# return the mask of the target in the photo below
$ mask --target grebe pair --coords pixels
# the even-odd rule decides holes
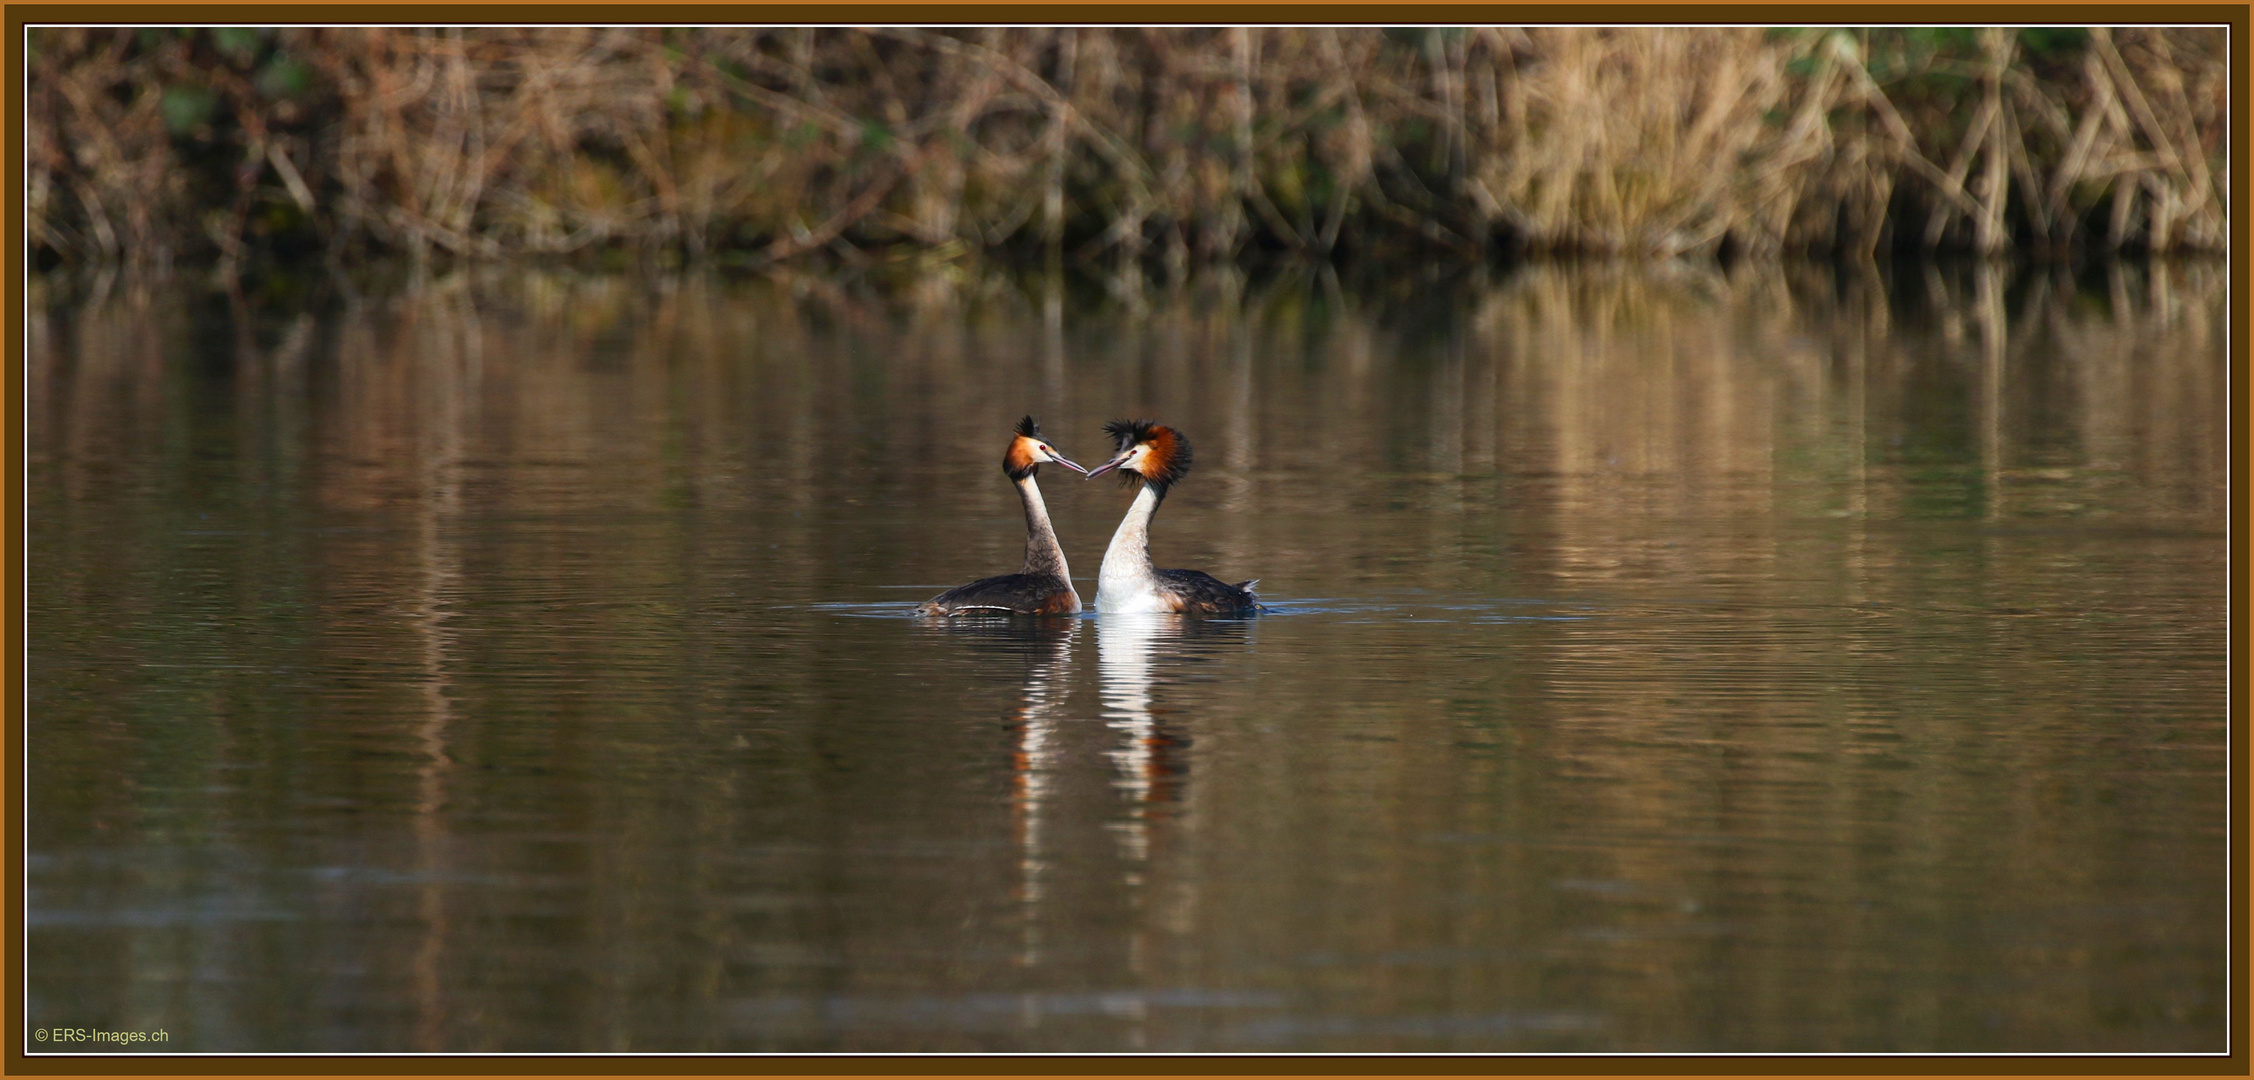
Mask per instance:
[[[1144,420],[1115,421],[1104,425],[1119,451],[1109,462],[1090,471],[1074,463],[1041,438],[1038,423],[1028,415],[1021,420],[1002,460],[1005,471],[1019,490],[1027,519],[1028,537],[1024,565],[1018,573],[979,580],[944,592],[918,607],[919,614],[949,616],[970,614],[1049,615],[1078,613],[1082,607],[1034,477],[1040,464],[1052,461],[1092,478],[1114,470],[1141,488],[1111,542],[1100,569],[1095,607],[1099,613],[1249,614],[1259,610],[1253,590],[1257,578],[1231,586],[1201,571],[1153,568],[1148,549],[1148,526],[1170,488],[1186,476],[1193,460],[1188,440],[1179,431]]]

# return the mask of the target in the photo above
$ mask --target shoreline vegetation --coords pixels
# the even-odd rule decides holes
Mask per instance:
[[[417,263],[534,257],[751,268],[797,261],[862,263],[899,249],[943,255],[1028,253],[1070,262],[1141,263],[1179,277],[1193,264],[1276,256],[1566,255],[1757,258],[1946,251],[2058,258],[2115,251],[2220,252],[2228,242],[2227,57],[2221,28],[1581,28],[441,29],[35,28],[28,35],[28,238],[35,267],[212,265],[230,279],[254,264],[404,256]]]

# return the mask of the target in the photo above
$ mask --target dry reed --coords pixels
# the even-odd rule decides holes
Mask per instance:
[[[956,252],[1021,247],[1092,257],[1154,258],[1171,268],[1266,248],[1326,254],[1426,245],[1636,254],[1842,252],[1898,248],[2221,250],[2227,232],[2223,33],[2206,29],[1977,30],[1483,29],[478,29],[49,29],[29,43],[29,243],[44,263],[137,263],[384,251],[468,258],[596,252],[762,264],[823,252],[850,260],[891,244]]]

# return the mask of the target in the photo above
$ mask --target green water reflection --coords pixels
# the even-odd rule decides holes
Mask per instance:
[[[29,1023],[169,1031],[171,1050],[2140,1050],[2219,1050],[2224,1033],[2225,280],[2197,263],[2054,274],[1974,265],[1866,274],[1566,268],[1344,284],[1321,273],[1106,288],[946,268],[898,282],[612,278],[485,269],[286,307],[179,285],[35,286],[29,349]],[[1031,411],[1064,453],[1102,460],[1102,420],[1151,415],[1196,439],[1199,470],[1171,496],[1153,534],[1160,563],[1261,580],[1270,616],[1211,625],[1094,617],[1042,626],[924,624],[904,612],[942,587],[1016,567],[1023,523],[996,461],[1011,423]],[[1041,477],[1084,597],[1127,495],[1060,473]]]

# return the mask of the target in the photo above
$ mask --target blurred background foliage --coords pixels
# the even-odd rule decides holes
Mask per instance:
[[[552,256],[756,266],[791,259],[869,260],[902,245],[948,257],[982,249],[1149,261],[1169,269],[1262,253],[1379,254],[1402,251],[1869,255],[1884,250],[2222,250],[2227,230],[2226,41],[2221,28],[1801,28],[469,29],[214,28],[34,28],[27,39],[29,241],[37,264],[154,265],[404,254],[414,259]]]

